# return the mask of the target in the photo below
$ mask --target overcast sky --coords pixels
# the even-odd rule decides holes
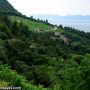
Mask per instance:
[[[26,15],[42,14],[46,14],[61,15],[90,15],[90,0],[8,0],[17,10]]]

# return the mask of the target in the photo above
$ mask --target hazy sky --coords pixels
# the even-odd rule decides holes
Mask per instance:
[[[41,14],[46,14],[61,15],[90,15],[90,0],[8,0],[17,10],[26,15]]]

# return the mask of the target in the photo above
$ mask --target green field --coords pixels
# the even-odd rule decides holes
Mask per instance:
[[[39,28],[39,29],[44,30],[52,30],[54,27],[47,25],[46,25],[43,23],[41,23],[33,21],[23,18],[15,16],[10,16],[11,20],[15,21],[19,21],[25,23],[23,24],[27,25],[30,30],[35,31]]]
[[[57,29],[56,31],[54,26],[47,25],[43,23],[39,22],[32,21],[21,17],[14,16],[10,16],[10,19],[13,21],[23,22],[24,24],[28,26],[29,30],[33,31],[37,31],[39,29],[43,31],[52,31],[65,32],[61,29]]]

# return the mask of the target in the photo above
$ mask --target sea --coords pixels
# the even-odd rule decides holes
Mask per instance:
[[[59,22],[51,21],[52,24],[60,25],[60,24],[65,27],[65,26],[74,28],[81,31],[90,32],[90,23],[86,22],[81,22],[83,23],[79,22],[80,23],[76,22],[75,23],[73,22],[68,22],[70,21],[66,22]]]
[[[64,26],[67,26],[77,29],[81,31],[90,32],[90,23],[60,23]]]

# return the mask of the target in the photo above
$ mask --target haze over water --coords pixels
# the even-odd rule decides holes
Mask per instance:
[[[82,31],[89,32],[90,32],[90,23],[62,23],[63,26],[69,26]]]
[[[53,22],[51,23],[59,25],[62,24],[64,26],[71,27],[82,31],[89,32],[90,32],[90,23],[83,23],[85,22],[79,23],[75,23],[67,22],[69,23],[64,22],[66,23],[62,22]]]
[[[49,22],[53,24],[59,25],[62,24],[63,26],[67,26],[72,27],[79,30],[87,32],[90,32],[90,16],[88,15],[89,16],[75,15],[62,16],[56,15],[44,15],[41,14],[37,15],[33,15],[34,18],[39,19],[37,18],[44,20],[48,19]]]

